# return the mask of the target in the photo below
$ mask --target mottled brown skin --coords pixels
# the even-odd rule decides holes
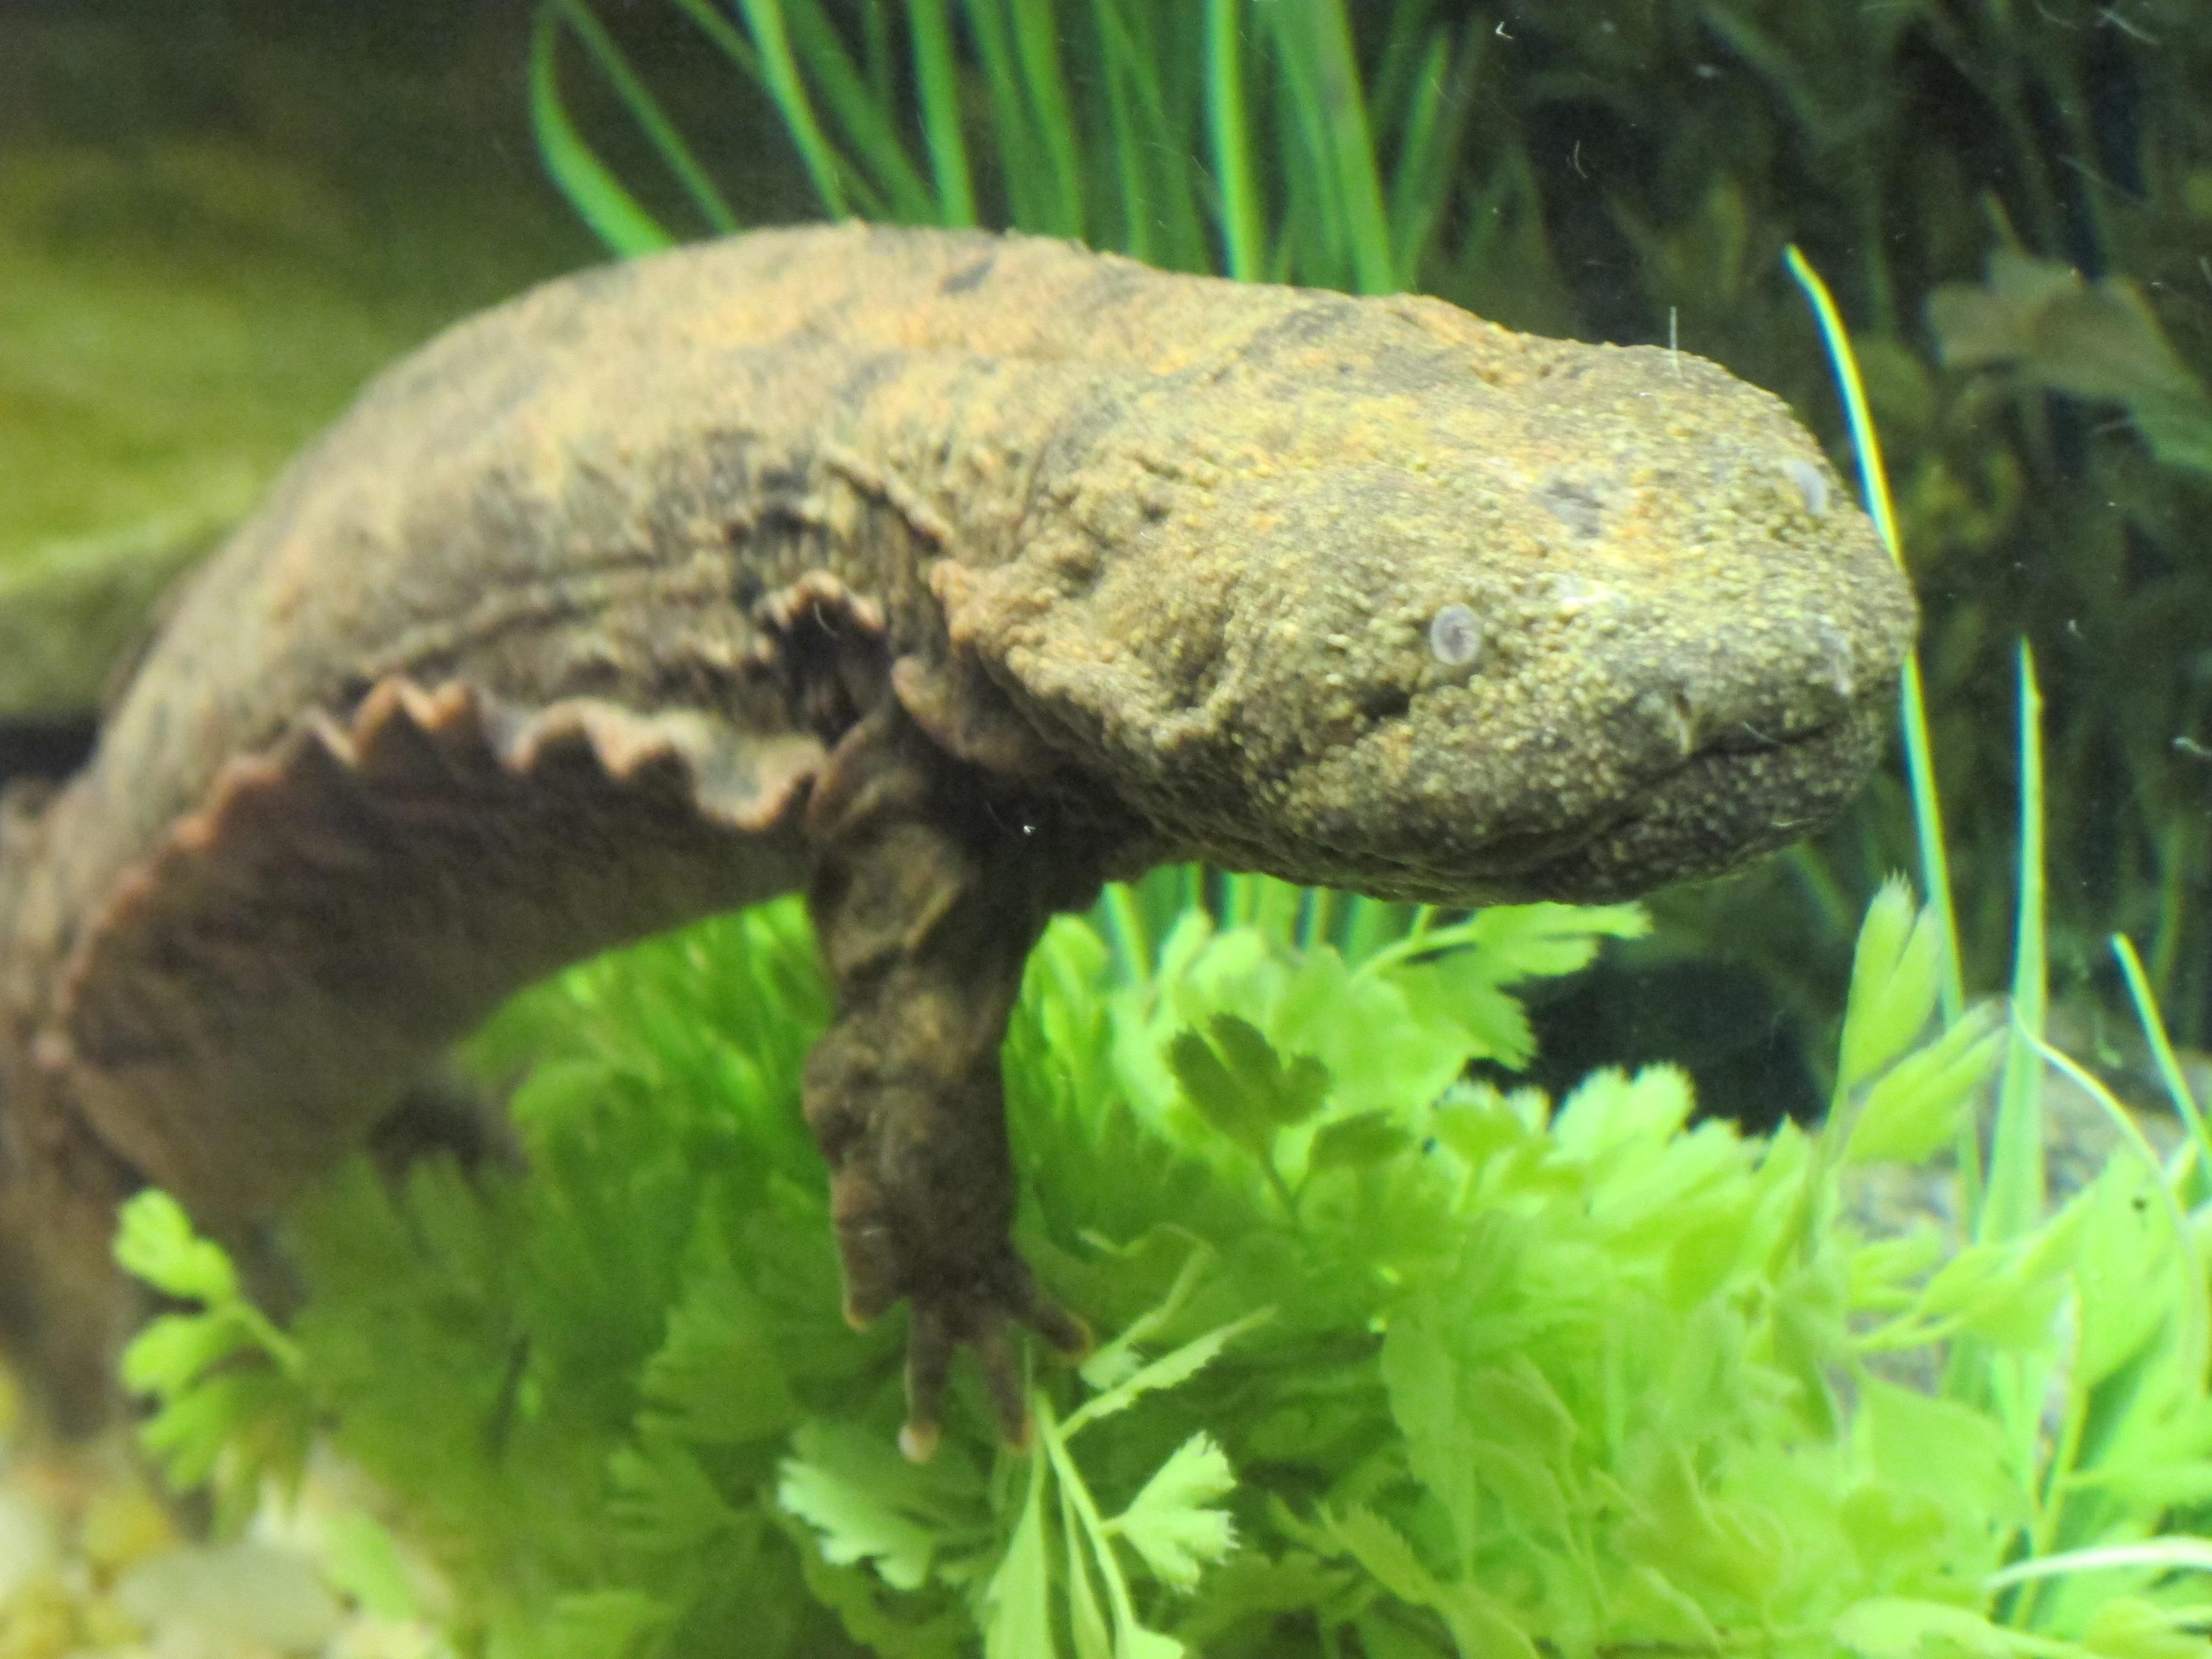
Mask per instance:
[[[839,1000],[805,1079],[805,1109],[828,1157],[852,1314],[912,1303],[910,1449],[927,1449],[951,1352],[975,1343],[1006,1425],[1022,1421],[1010,1321],[1074,1346],[1081,1331],[1038,1293],[1006,1238],[1012,1198],[996,1056],[1025,952],[1052,912],[1086,902],[1102,878],[1179,857],[1439,902],[1609,898],[1721,869],[1794,838],[1847,799],[1875,758],[1914,606],[1868,526],[1783,405],[1695,357],[1517,337],[1429,299],[1367,300],[1164,275],[1053,241],[847,226],[758,234],[557,282],[460,326],[380,378],[190,585],[109,716],[94,762],[51,799],[12,796],[0,832],[0,1225],[15,1316],[55,1374],[90,1389],[126,1307],[105,1265],[112,1202],[145,1180],[178,1191],[207,1224],[239,1233],[365,1134],[437,1054],[520,983],[616,942],[797,887],[808,893]]]

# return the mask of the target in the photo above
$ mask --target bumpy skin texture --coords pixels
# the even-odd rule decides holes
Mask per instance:
[[[1905,587],[1811,441],[1777,401],[1692,356],[1522,337],[1426,299],[1367,300],[1167,275],[1048,240],[845,226],[757,234],[555,283],[458,327],[379,380],[188,587],[112,711],[89,768],[52,798],[11,797],[0,828],[0,1231],[15,1316],[56,1373],[88,1389],[125,1308],[104,1266],[111,1205],[142,1180],[179,1191],[208,1224],[240,1233],[365,1133],[435,1054],[514,987],[576,957],[699,915],[805,888],[840,999],[806,1079],[806,1110],[827,1154],[853,1314],[913,1302],[911,1448],[926,1448],[951,1349],[975,1343],[1010,1429],[1020,1421],[1008,1321],[1079,1342],[1015,1259],[996,1054],[1026,950],[1054,910],[1085,903],[1102,878],[1179,857],[1441,902],[1613,897],[1723,868],[1794,838],[1848,798],[1875,759],[1915,611]]]

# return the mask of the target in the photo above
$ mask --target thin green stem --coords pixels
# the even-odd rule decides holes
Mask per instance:
[[[546,171],[592,233],[616,255],[633,257],[672,245],[672,238],[601,161],[570,122],[558,88],[557,42],[567,0],[546,0],[534,17],[529,64],[529,102],[533,131]]]
[[[1310,950],[1330,944],[1340,896],[1336,890],[1329,888],[1314,888],[1308,890],[1299,939],[1301,949]]]
[[[2022,641],[2018,669],[2020,795],[2017,915],[2011,995],[2014,1026],[2000,1086],[1991,1145],[1988,1188],[1974,1230],[1977,1239],[2008,1238],[2026,1232],[2040,1217],[2045,1200],[2041,1102],[2042,1062],[2036,1051],[2044,1030],[2047,992],[2045,956],[2045,876],[2042,815],[2041,700],[2031,653]]]
[[[1945,1024],[1955,1022],[1964,1012],[1965,1002],[1954,902],[1917,653],[1907,657],[1903,673],[1900,724],[1926,900],[1936,908],[1947,945],[1941,987],[1941,1006]],[[1786,264],[1812,304],[1836,378],[1856,457],[1864,503],[1887,549],[1900,569],[1906,568],[1880,443],[1849,336],[1829,289],[1803,254],[1792,244],[1784,249]]]
[[[1078,128],[1062,70],[1054,0],[1014,0],[1014,41],[1031,111],[1042,136],[1054,183],[1056,234],[1081,240],[1086,226]]]
[[[633,69],[612,38],[584,0],[562,0],[562,14],[663,162],[712,229],[725,234],[737,230],[738,222],[681,134]]]
[[[1240,0],[1206,0],[1206,122],[1216,180],[1220,191],[1224,268],[1229,276],[1241,281],[1257,281],[1262,274],[1264,244],[1257,187],[1254,176],[1241,59]]]
[[[1302,890],[1289,883],[1265,876],[1250,878],[1258,885],[1254,911],[1254,923],[1270,940],[1287,944],[1292,941],[1296,922],[1302,905]]]
[[[909,0],[909,15],[923,129],[937,194],[939,222],[948,225],[969,227],[976,222],[975,200],[959,110],[958,82],[945,0]]]
[[[1425,905],[1417,908],[1401,937],[1377,947],[1361,959],[1354,971],[1362,975],[1381,971],[1409,958],[1435,955],[1473,944],[1479,936],[1478,922],[1473,919],[1437,930],[1432,927],[1437,907]]]
[[[1047,234],[1055,228],[1057,214],[1051,178],[1040,163],[1043,145],[1031,118],[1002,0],[965,0],[964,9],[979,59],[990,88],[989,103],[999,165],[1004,178],[1012,222],[1018,228]]]
[[[1416,70],[1391,179],[1389,216],[1393,261],[1395,270],[1410,276],[1417,268],[1424,247],[1442,210],[1447,194],[1444,165],[1445,140],[1452,125],[1444,118],[1447,71],[1450,62],[1446,33],[1437,28]]]
[[[933,217],[934,202],[930,190],[908,154],[893,121],[890,105],[880,97],[850,57],[817,0],[786,0],[790,31],[806,66],[861,162],[865,163],[880,186],[893,216],[906,222],[927,222]]]
[[[2123,934],[2114,934],[2110,943],[2120,966],[2136,1015],[2168,1095],[2188,1133],[2197,1153],[2200,1182],[2212,1183],[2212,1134],[2209,1134],[2205,1120],[2176,1054],[2146,974],[2130,941]]]
[[[1133,84],[1142,80],[1144,72],[1115,0],[1093,0],[1093,10],[1102,39],[1104,81],[1124,225],[1123,252],[1148,263],[1157,263],[1152,240],[1156,216],[1152,199],[1144,138],[1137,127]]]
[[[743,33],[708,0],[673,0],[676,5],[708,40],[748,77],[764,89],[769,82],[759,54]]]
[[[760,57],[765,82],[823,205],[832,217],[846,217],[850,210],[836,155],[821,128],[792,52],[781,0],[734,0],[745,20]]]
[[[894,78],[895,68],[890,8],[885,0],[866,0],[861,10],[866,83],[870,94],[880,108],[888,111],[895,106],[896,97]]]
[[[1127,1582],[1115,1555],[1108,1526],[1068,1450],[1049,1402],[1042,1390],[1032,1390],[1031,1409],[1036,1421],[1038,1439],[1064,1493],[1078,1514],[1104,1583],[1116,1626],[1123,1632],[1137,1627],[1139,1623]]]
[[[1151,939],[1130,887],[1123,882],[1112,882],[1107,885],[1102,896],[1114,947],[1122,964],[1124,975],[1130,983],[1140,986],[1149,983],[1152,977],[1153,957]]]
[[[1348,20],[1342,0],[1311,0],[1302,15],[1310,33],[1310,63],[1322,146],[1334,184],[1357,287],[1367,295],[1395,292],[1403,285],[1392,253],[1389,229]],[[1291,27],[1291,9],[1277,11],[1279,27]]]

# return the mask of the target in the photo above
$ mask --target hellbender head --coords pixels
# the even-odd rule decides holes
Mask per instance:
[[[1218,362],[1186,367],[1118,408],[1048,487],[1062,513],[953,609],[952,629],[1041,728],[1100,770],[1179,853],[1297,879],[1437,902],[1610,898],[1723,869],[1803,835],[1848,800],[1880,755],[1916,612],[1909,588],[1815,444],[1778,399],[1687,354],[1572,344],[1509,334],[1436,302],[1308,300],[1310,306]]]

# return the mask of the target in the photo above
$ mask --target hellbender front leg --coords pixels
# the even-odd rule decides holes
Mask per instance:
[[[903,1451],[919,1462],[935,1449],[943,1387],[957,1347],[974,1346],[1003,1432],[1018,1443],[1028,1431],[1015,1324],[1028,1324],[1062,1352],[1079,1352],[1088,1340],[1081,1323],[1042,1295],[1008,1238],[1016,1193],[1003,1109],[1000,1051],[1028,952],[1053,911],[1084,902],[1097,889],[1097,860],[1047,811],[994,791],[987,775],[947,756],[889,700],[846,732],[816,789],[808,823],[817,855],[807,896],[836,994],[837,1015],[807,1062],[805,1112],[832,1170],[832,1213],[843,1264],[848,1317],[865,1323],[903,1297],[912,1304]]]

